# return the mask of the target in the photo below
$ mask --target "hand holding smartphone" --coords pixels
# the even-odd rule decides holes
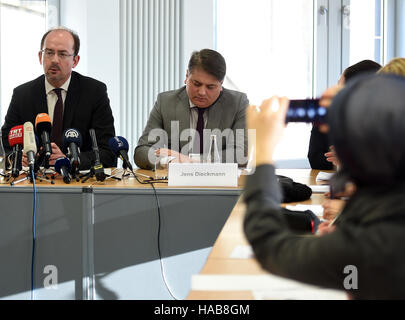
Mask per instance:
[[[286,118],[286,123],[291,122],[319,123],[326,123],[327,109],[319,105],[319,99],[300,99],[296,100],[290,100],[289,107],[287,111]]]

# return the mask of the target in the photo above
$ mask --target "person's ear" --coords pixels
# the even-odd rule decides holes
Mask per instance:
[[[38,54],[39,62],[42,66],[42,51],[39,51]]]
[[[186,70],[186,76],[184,82],[184,84],[186,84],[189,76],[189,72],[190,71]]]
[[[79,62],[80,58],[80,57],[81,56],[77,55],[72,59],[74,59],[74,63],[72,67],[73,68],[75,68]]]

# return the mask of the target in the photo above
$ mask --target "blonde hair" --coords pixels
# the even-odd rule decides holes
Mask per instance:
[[[393,74],[399,75],[405,77],[405,58],[402,58],[398,57],[393,59],[379,70],[378,73]]]

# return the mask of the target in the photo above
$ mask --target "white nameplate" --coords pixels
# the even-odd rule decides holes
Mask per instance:
[[[212,186],[233,187],[237,187],[238,183],[238,168],[237,163],[169,163],[168,184],[170,186]]]

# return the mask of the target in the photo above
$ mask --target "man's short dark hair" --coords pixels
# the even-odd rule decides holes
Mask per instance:
[[[216,51],[209,49],[204,49],[200,51],[194,51],[191,56],[188,66],[188,70],[191,74],[194,68],[200,68],[207,73],[215,77],[218,81],[222,82],[224,80],[226,72],[226,65],[224,57]]]
[[[47,36],[50,32],[55,31],[64,31],[69,32],[72,36],[74,40],[74,56],[77,56],[79,52],[80,46],[80,40],[78,34],[74,31],[70,29],[63,27],[58,27],[49,30],[44,34],[41,40],[41,45],[40,50],[43,50],[44,43]]]
[[[345,81],[346,82],[352,78],[353,78],[358,75],[364,73],[376,73],[381,67],[381,65],[374,61],[370,60],[363,60],[349,67],[344,71],[344,75]]]

